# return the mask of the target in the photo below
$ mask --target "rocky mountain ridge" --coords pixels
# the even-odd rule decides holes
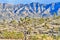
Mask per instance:
[[[0,2],[0,19],[10,19],[8,20],[13,19],[17,19],[18,21],[20,17],[27,17],[25,16],[32,17],[40,17],[38,18],[43,17],[49,17],[54,15],[55,12],[57,14],[55,15],[60,15],[60,2],[48,4],[42,4],[33,2],[29,4],[18,4],[16,5],[4,3],[2,5]]]

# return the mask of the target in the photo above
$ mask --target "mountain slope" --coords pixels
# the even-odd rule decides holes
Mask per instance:
[[[60,2],[48,4],[41,4],[33,2],[34,3],[26,4],[20,4],[14,5],[5,3],[1,4],[0,2],[0,18],[2,19],[6,18],[4,19],[11,19],[9,18],[13,19],[17,19],[17,20],[21,17],[27,17],[25,16],[34,17],[43,17],[41,16],[45,17],[49,16],[48,17],[54,14],[55,12],[58,16],[60,14],[57,12],[60,12],[59,10],[60,8]]]

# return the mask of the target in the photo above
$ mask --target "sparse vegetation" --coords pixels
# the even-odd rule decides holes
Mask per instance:
[[[60,36],[58,36],[58,34],[60,31],[59,29],[60,27],[59,27],[60,25],[58,25],[59,24],[59,19],[60,19],[60,17],[58,16],[56,17],[54,16],[54,18],[52,19],[52,18],[47,18],[47,19],[44,19],[44,18],[29,18],[30,17],[20,18],[20,21],[12,20],[12,21],[8,22],[9,21],[3,20],[3,22],[0,23],[0,38],[6,38],[6,39],[22,39],[22,40],[25,40],[26,39],[26,40],[53,40],[56,39],[56,40],[60,40]],[[53,23],[54,20],[56,21],[56,20],[58,20],[58,22],[55,22]],[[56,34],[56,35],[53,34]],[[53,23],[53,24],[52,23]],[[55,24],[54,24],[55,23]],[[56,33],[57,33],[57,34]],[[57,36],[56,36],[57,35]]]

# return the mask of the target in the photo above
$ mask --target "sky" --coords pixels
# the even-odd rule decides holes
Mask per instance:
[[[36,2],[43,4],[47,4],[51,3],[60,2],[60,0],[0,0],[0,3],[6,3],[17,4],[25,4],[29,3]]]

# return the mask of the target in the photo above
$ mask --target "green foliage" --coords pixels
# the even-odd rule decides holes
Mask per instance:
[[[39,20],[40,24],[44,23],[45,20],[42,18]]]
[[[24,34],[21,32],[17,32],[11,31],[13,32],[5,31],[4,31],[2,35],[4,38],[16,39],[23,39],[24,38]]]
[[[56,40],[60,40],[60,36],[56,36]]]
[[[29,40],[37,40],[39,39],[35,36],[31,36],[31,39]]]
[[[16,24],[17,24],[17,21],[15,20],[13,20],[9,23]]]
[[[21,18],[20,17],[20,21],[23,21],[25,19]]]

